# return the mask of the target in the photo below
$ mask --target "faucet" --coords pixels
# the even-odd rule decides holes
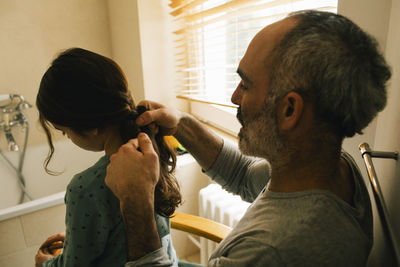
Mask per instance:
[[[10,94],[8,95],[0,95],[0,102],[7,101],[4,105],[0,105],[0,109],[3,114],[3,121],[0,122],[0,129],[2,128],[4,130],[6,139],[8,144],[8,149],[11,151],[18,151],[19,149],[11,132],[11,127],[15,125],[27,126],[27,120],[21,110],[26,109],[32,107],[29,103],[24,100],[23,96],[15,94]],[[10,116],[12,113],[16,113],[14,117],[10,121]]]
[[[24,100],[23,96],[16,94],[4,94],[0,96],[0,130],[4,130],[6,139],[8,144],[8,150],[13,151],[17,151],[22,150],[18,153],[19,155],[19,161],[16,167],[13,162],[11,162],[5,154],[0,149],[0,156],[4,158],[7,163],[16,171],[18,182],[21,190],[21,194],[19,204],[24,202],[25,197],[32,201],[32,198],[26,190],[25,185],[25,179],[22,173],[22,170],[26,151],[28,138],[29,134],[29,124],[27,119],[22,111],[25,109],[32,107],[29,103]],[[24,143],[20,146],[17,145],[11,131],[12,127],[19,126],[23,127],[25,134]]]
[[[8,144],[8,149],[11,151],[19,151],[19,148],[15,141],[13,136],[10,130],[11,129],[5,130],[5,134]]]

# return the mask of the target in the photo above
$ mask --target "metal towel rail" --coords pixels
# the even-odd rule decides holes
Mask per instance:
[[[389,158],[393,159],[398,160],[399,157],[398,152],[390,152],[372,151],[367,143],[363,143],[358,147],[364,160],[367,171],[372,188],[380,219],[381,219],[383,229],[390,240],[397,263],[400,267],[400,249],[389,220],[388,213],[383,197],[374,167],[372,160],[373,157],[380,158]]]

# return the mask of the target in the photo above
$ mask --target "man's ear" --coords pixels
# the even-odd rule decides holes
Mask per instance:
[[[287,94],[280,102],[281,107],[279,111],[280,127],[282,131],[287,131],[292,129],[296,126],[300,119],[303,113],[304,105],[304,101],[302,96],[296,92],[292,91]]]

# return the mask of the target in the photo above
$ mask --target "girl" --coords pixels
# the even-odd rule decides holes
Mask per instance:
[[[146,132],[151,138],[160,160],[160,179],[155,190],[155,205],[157,226],[160,238],[173,263],[177,266],[177,258],[169,236],[169,218],[181,201],[178,184],[172,174],[175,167],[176,157],[173,151],[167,145],[161,135],[153,134],[147,129],[136,127],[135,118],[144,111],[144,107],[135,107],[131,94],[127,87],[127,82],[121,69],[113,60],[92,52],[78,48],[72,48],[60,54],[53,62],[42,78],[36,102],[39,112],[39,121],[46,134],[50,148],[49,154],[45,161],[45,169],[49,173],[48,165],[54,152],[50,128],[54,128],[67,135],[72,142],[83,149],[93,151],[105,151],[105,155],[92,167],[74,176],[67,188],[65,197],[66,211],[66,230],[62,253],[54,258],[48,245],[57,238],[51,237],[43,244],[36,257],[36,266],[123,266],[127,260],[125,233],[118,200],[105,184],[104,180],[110,155],[116,152],[121,145],[137,135],[141,131]]]

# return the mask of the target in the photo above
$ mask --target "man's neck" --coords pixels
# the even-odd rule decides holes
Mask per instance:
[[[323,190],[328,190],[350,204],[352,204],[352,199],[354,191],[354,182],[348,164],[343,158],[331,157],[320,155],[312,157],[301,157],[308,160],[293,160],[288,164],[271,164],[272,173],[271,174],[271,180],[269,186],[269,190],[277,192],[295,192],[309,190],[314,190],[318,189]]]

